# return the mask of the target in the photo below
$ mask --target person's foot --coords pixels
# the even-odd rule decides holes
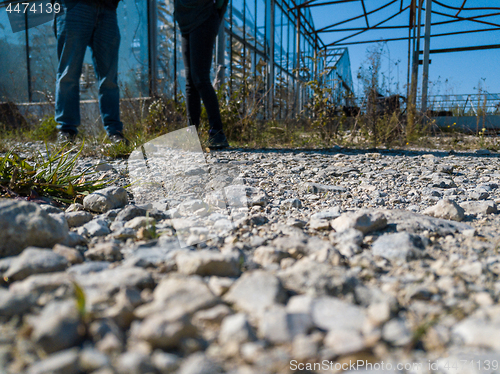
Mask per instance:
[[[57,136],[57,143],[61,145],[70,144],[74,143],[76,139],[76,134],[64,131],[59,131],[58,135]]]
[[[111,143],[116,145],[121,144],[128,146],[129,144],[128,138],[127,140],[122,133],[116,133],[118,134],[113,134],[108,136],[109,139]]]
[[[213,134],[209,131],[209,138],[207,143],[207,147],[213,150],[226,148],[230,146],[229,145],[226,137],[223,131],[221,130]]]

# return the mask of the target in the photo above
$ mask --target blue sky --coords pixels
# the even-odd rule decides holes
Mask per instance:
[[[500,93],[500,76],[499,72],[500,48],[490,50],[432,54],[429,73],[430,85],[430,94],[464,94],[477,93],[479,84],[485,90],[491,93]],[[407,41],[395,41],[380,45],[383,49],[381,70],[387,80],[391,77],[390,90],[395,94],[398,81],[401,94],[406,92],[408,51]],[[312,7],[311,10],[317,30],[328,25],[363,14],[362,1],[355,1],[350,3]],[[493,44],[500,44],[500,30],[431,38],[431,49],[436,49]],[[408,29],[393,29],[391,30],[372,30],[344,41],[345,43],[366,40],[382,40],[390,38],[407,37]],[[355,91],[358,87],[356,76],[359,68],[366,60],[368,48],[373,48],[377,44],[361,44],[348,46],[350,55]],[[469,21],[464,21],[442,25],[432,26],[431,35],[458,31],[484,29],[496,27]],[[487,10],[461,11],[459,17],[469,17],[491,13],[500,13],[500,1],[482,0],[467,0],[464,8],[487,7],[497,7],[499,10]],[[404,8],[410,4],[410,0],[399,0],[386,8],[368,16],[370,27],[398,12],[402,4]],[[320,33],[320,35],[325,44],[333,43],[354,32]],[[389,26],[408,25],[409,12],[406,11],[383,24]],[[367,13],[392,1],[390,0],[364,0]],[[366,26],[366,21],[364,17],[357,20],[346,23],[336,28],[353,28]],[[454,15],[458,12],[433,3],[431,11]],[[438,0],[441,4],[459,7],[463,0]],[[432,13],[432,22],[442,22],[453,18]],[[479,19],[500,25],[500,15]],[[422,66],[420,66],[419,88],[421,83]],[[425,13],[422,13],[422,25],[425,19]],[[326,0],[316,0],[317,4]],[[420,46],[423,50],[423,38]],[[424,31],[422,26],[422,36]]]

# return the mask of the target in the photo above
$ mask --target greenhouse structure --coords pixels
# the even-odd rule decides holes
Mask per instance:
[[[352,93],[352,80],[348,48],[327,48],[315,31],[310,9],[290,0],[231,0],[219,33],[214,54],[213,75],[215,87],[224,87],[228,98],[244,98],[248,111],[256,109],[257,118],[290,118],[300,113],[311,92],[308,82],[318,80],[331,89],[331,103],[340,104]],[[182,98],[185,83],[179,30],[173,19],[173,0],[122,0],[118,8],[118,16],[121,34],[119,77],[122,100],[162,96],[173,99]],[[52,22],[30,28],[30,18],[26,16],[24,30],[17,32],[12,31],[7,12],[0,8],[0,100],[18,103],[53,103],[57,59],[56,46]],[[87,51],[80,83],[82,100],[95,100],[97,96],[94,73],[89,51]]]

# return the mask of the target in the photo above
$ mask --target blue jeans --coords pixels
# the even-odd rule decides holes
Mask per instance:
[[[110,9],[84,1],[59,0],[61,4],[61,11],[55,18],[54,25],[57,42],[58,63],[57,72],[55,106],[55,119],[58,124],[57,128],[62,131],[77,135],[77,128],[80,124],[80,96],[79,83],[85,54],[87,46],[91,48],[93,64],[98,83],[98,91],[99,107],[104,127],[108,135],[122,133],[124,124],[120,121],[119,102],[119,88],[117,83],[118,67],[118,55],[120,39],[116,10]]]

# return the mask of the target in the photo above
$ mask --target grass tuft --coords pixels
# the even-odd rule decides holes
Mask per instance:
[[[87,168],[81,172],[74,175],[73,171],[83,148],[83,143],[79,150],[75,147],[69,149],[65,146],[59,149],[52,148],[46,145],[46,154],[37,153],[34,161],[30,162],[20,156],[13,149],[0,158],[0,197],[25,197],[29,200],[43,197],[67,203],[82,201],[84,196],[99,189],[103,188],[114,181],[108,180],[97,180],[91,177],[97,172],[91,171],[92,167]]]

